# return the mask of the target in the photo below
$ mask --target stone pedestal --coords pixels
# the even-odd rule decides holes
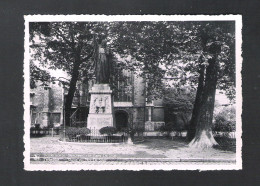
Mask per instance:
[[[94,128],[98,130],[104,127],[108,126],[112,127],[113,125],[113,115],[112,110],[113,104],[111,96],[112,92],[108,84],[95,84],[89,92],[90,92],[91,96],[90,104],[90,108],[88,117],[88,121],[87,128],[91,129],[95,129]]]

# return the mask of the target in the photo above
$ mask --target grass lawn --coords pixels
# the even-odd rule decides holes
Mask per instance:
[[[187,143],[184,138],[176,138],[172,139],[160,138],[156,139],[148,138],[144,138],[144,141],[137,143],[133,145],[123,144],[86,144],[88,143],[80,144],[75,144],[65,143],[59,142],[59,137],[40,137],[36,138],[30,138],[30,153],[43,153],[64,154],[80,154],[91,155],[95,154],[104,155],[109,155],[114,158],[174,158],[172,159],[179,158],[183,159],[202,158],[208,159],[212,158],[235,160],[235,152],[231,149],[220,148],[200,149],[195,149],[189,148]]]

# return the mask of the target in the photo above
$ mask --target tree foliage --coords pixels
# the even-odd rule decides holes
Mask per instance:
[[[91,74],[93,63],[90,63],[90,57],[93,57],[94,47],[94,36],[91,32],[95,32],[90,28],[94,27],[94,23],[85,24],[81,23],[63,22],[39,23],[34,23],[34,22],[30,24],[31,42],[32,43],[30,47],[33,52],[32,56],[34,60],[39,61],[42,66],[46,66],[50,69],[54,70],[59,69],[66,71],[70,76],[73,76],[73,68],[78,59],[80,64],[80,73],[81,77],[87,76],[88,73]]]
[[[163,104],[164,102],[164,119],[166,123],[167,124],[171,124],[175,131],[179,132],[183,130],[187,130],[188,125],[189,125],[191,113],[192,112],[195,96],[195,91],[189,87],[187,86],[179,89],[169,88],[166,89],[164,95]]]
[[[169,88],[168,87],[165,91],[164,98],[163,102],[166,107],[168,106],[173,108],[177,111],[189,112],[192,110],[195,97],[195,92],[191,89],[188,88],[190,87],[183,87],[179,89]]]
[[[95,52],[96,44],[103,40],[107,44],[107,48],[114,56],[118,55],[127,60],[121,61],[121,67],[127,69],[139,72],[139,75],[145,79],[147,84],[147,95],[153,99],[161,96],[165,85],[173,86],[178,89],[185,85],[191,85],[197,93],[193,109],[192,130],[196,129],[196,136],[200,143],[202,131],[207,128],[210,137],[211,131],[216,87],[228,94],[229,99],[234,99],[235,89],[235,62],[234,22],[227,21],[169,22],[161,22],[62,22],[40,23],[31,23],[30,28],[30,36],[32,42],[31,49],[34,50],[33,57],[43,65],[48,64],[48,68],[53,69],[62,69],[68,72],[71,77],[69,89],[69,95],[70,101],[65,105],[69,109],[75,90],[76,81],[80,78],[93,77],[93,61],[95,61]],[[205,136],[206,141],[210,142],[205,146],[210,146],[214,140],[207,140]]]
[[[221,111],[214,116],[215,122],[214,120],[213,127],[213,131],[230,132],[232,132],[236,130],[236,111],[234,107],[228,108],[229,107],[224,107]]]
[[[162,80],[165,77],[172,77],[176,80],[171,82],[177,89],[185,84],[189,84],[197,89],[197,95],[195,101],[193,116],[191,123],[191,127],[190,131],[196,131],[196,139],[190,143],[198,147],[210,147],[216,143],[212,135],[211,129],[215,97],[215,92],[217,87],[226,91],[230,99],[234,98],[235,73],[234,52],[235,51],[234,44],[234,22],[217,21],[213,22],[199,22],[129,22],[116,25],[116,41],[113,47],[117,48],[120,42],[122,48],[119,52],[123,56],[131,55],[139,63],[129,63],[129,65],[141,69],[142,73],[145,77],[149,74],[148,85],[151,80],[151,93],[153,94],[161,90]]]
[[[66,72],[69,76],[70,82],[69,81],[68,93],[65,105],[66,114],[65,119],[68,126],[70,118],[70,111],[74,94],[76,90],[76,85],[79,78],[83,80],[87,80],[93,77],[94,71],[94,63],[97,54],[95,53],[97,44],[100,43],[103,38],[106,31],[106,24],[103,24],[92,22],[85,23],[81,22],[51,22],[45,23],[32,22],[30,25],[30,39],[31,43],[30,47],[32,59],[39,62],[42,66],[52,70],[60,69]]]
[[[50,73],[47,71],[42,69],[37,66],[31,61],[30,62],[30,88],[32,89],[37,87],[37,82],[41,82],[42,84],[40,85],[45,86],[47,86],[52,80],[53,82],[55,78],[51,77]]]
[[[221,52],[218,58],[218,61],[220,65],[219,74],[218,87],[228,91],[232,88],[232,95],[234,95],[234,85],[235,79],[234,70],[235,66],[234,59],[234,24],[231,22],[123,22],[119,22],[110,27],[110,32],[113,36],[114,40],[112,40],[110,46],[112,50],[117,52],[123,57],[132,56],[131,61],[128,61],[125,65],[132,69],[141,69],[143,77],[149,75],[149,80],[151,83],[151,94],[158,90],[161,90],[162,78],[167,77],[172,77],[170,83],[175,85],[177,87],[187,84],[192,85],[196,88],[198,81],[199,72],[201,60],[204,66],[208,66],[208,60],[213,57],[210,51],[212,48],[212,44],[218,42],[221,46]]]

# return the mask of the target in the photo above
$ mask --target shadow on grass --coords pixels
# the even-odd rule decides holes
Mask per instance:
[[[236,139],[233,139],[225,137],[215,137],[215,139],[218,143],[219,145],[213,147],[216,149],[226,151],[236,152]]]

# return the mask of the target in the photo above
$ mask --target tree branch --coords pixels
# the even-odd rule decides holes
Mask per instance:
[[[89,60],[92,56],[94,52],[94,50],[93,48],[89,55],[82,59],[82,62],[85,61]]]
[[[73,50],[75,50],[75,44],[67,39],[64,35],[56,30],[54,32],[56,33],[58,37],[62,38],[72,49]]]

